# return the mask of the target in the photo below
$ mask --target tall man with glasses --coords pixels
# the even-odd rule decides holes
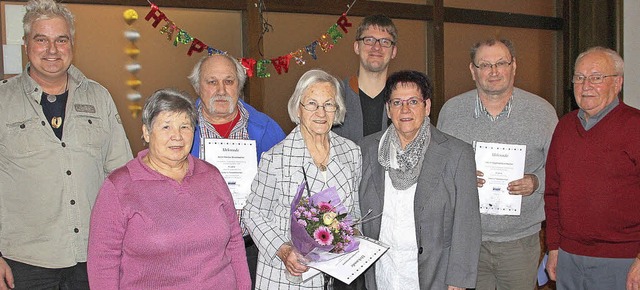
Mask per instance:
[[[388,125],[388,119],[382,95],[386,80],[389,63],[396,55],[397,30],[391,19],[383,15],[372,15],[364,18],[356,32],[356,39],[354,43],[354,52],[359,56],[360,62],[358,74],[342,81],[345,92],[346,114],[343,124],[333,128],[334,132],[357,143],[365,136],[384,130]]]
[[[454,97],[447,101],[440,112],[437,127],[445,132],[472,144],[477,141],[494,143],[526,145],[525,173],[523,178],[509,182],[507,189],[511,195],[522,195],[521,210],[519,215],[496,215],[481,211],[482,229],[482,240],[476,289],[481,290],[524,289],[529,290],[535,288],[540,249],[539,234],[544,216],[544,205],[543,200],[545,173],[545,162],[552,134],[558,119],[554,109],[548,102],[536,95],[514,87],[514,83],[517,64],[514,47],[509,40],[500,40],[490,39],[474,44],[471,49],[469,69],[476,84],[476,89]],[[483,172],[477,171],[477,186],[482,187],[485,181]]]
[[[617,52],[601,47],[594,47],[579,55],[576,60],[573,79],[574,95],[579,108],[561,118],[554,133],[546,165],[546,175],[545,207],[547,222],[546,243],[549,250],[549,257],[546,268],[551,280],[557,280],[557,289],[640,289],[640,111],[625,104],[618,97],[624,81],[624,61]]]

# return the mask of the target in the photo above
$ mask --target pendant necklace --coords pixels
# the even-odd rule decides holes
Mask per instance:
[[[57,129],[61,127],[62,123],[62,118],[60,117],[52,117],[51,124],[51,126],[55,129]]]
[[[51,103],[52,103],[56,102],[57,98],[57,96],[56,95],[48,94],[47,95],[47,100]]]
[[[48,102],[53,103],[57,101],[57,95],[51,94],[47,94],[47,98]],[[68,82],[68,74],[66,80],[64,89],[62,93],[63,95],[65,91],[66,93]]]
[[[324,159],[322,161],[318,163],[318,168],[323,172],[327,170],[327,168],[325,164],[324,164],[327,160],[329,156],[330,152],[330,149],[329,151],[326,155]]]

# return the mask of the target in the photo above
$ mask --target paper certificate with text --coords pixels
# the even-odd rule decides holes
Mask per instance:
[[[523,178],[526,153],[526,145],[503,144],[497,143],[474,142],[476,167],[480,171],[484,173],[485,182],[483,186],[478,188],[480,207],[481,214],[502,215],[520,215],[522,195],[510,195],[507,188],[509,182]]]
[[[381,257],[390,247],[381,242],[364,236],[355,236],[359,241],[359,246],[358,250],[351,252],[330,260],[318,262],[310,262],[306,265],[311,267],[308,272],[303,273],[303,282],[316,275],[321,271],[347,284],[349,284],[359,276]]]
[[[247,202],[247,198],[251,190],[251,185],[257,172],[256,147],[255,140],[216,139],[208,138],[204,140],[204,150],[205,160],[218,168],[226,182],[233,197],[234,203],[236,209],[242,209]]]

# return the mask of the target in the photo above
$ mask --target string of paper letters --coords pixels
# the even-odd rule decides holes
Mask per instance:
[[[304,57],[308,54],[312,59],[316,60],[318,47],[324,52],[329,52],[343,35],[342,32],[348,33],[348,28],[352,26],[347,17],[347,13],[353,5],[354,1],[348,8],[328,30],[304,47],[293,50],[287,54],[272,58],[257,59],[251,58],[237,58],[246,69],[246,72],[249,77],[257,76],[263,78],[271,77],[267,67],[270,63],[278,74],[284,73],[288,73],[289,66],[291,59],[295,60],[296,64],[302,66],[306,64]],[[190,45],[187,55],[191,56],[195,53],[200,53],[206,50],[209,55],[216,54],[227,54],[227,52],[216,48],[212,45],[206,44],[183,29],[179,27],[162,12],[157,5],[150,2],[151,8],[149,13],[145,16],[145,20],[151,23],[154,28],[161,24],[160,33],[166,35],[168,40],[172,40],[174,46],[183,45]]]

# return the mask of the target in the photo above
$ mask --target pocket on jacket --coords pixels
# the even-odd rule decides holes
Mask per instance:
[[[7,133],[5,146],[11,149],[16,156],[23,156],[32,154],[39,151],[43,150],[45,146],[45,142],[41,142],[44,135],[41,130],[48,125],[43,126],[41,121],[36,117],[33,118],[19,121],[6,124]],[[51,128],[44,128],[49,130]]]

